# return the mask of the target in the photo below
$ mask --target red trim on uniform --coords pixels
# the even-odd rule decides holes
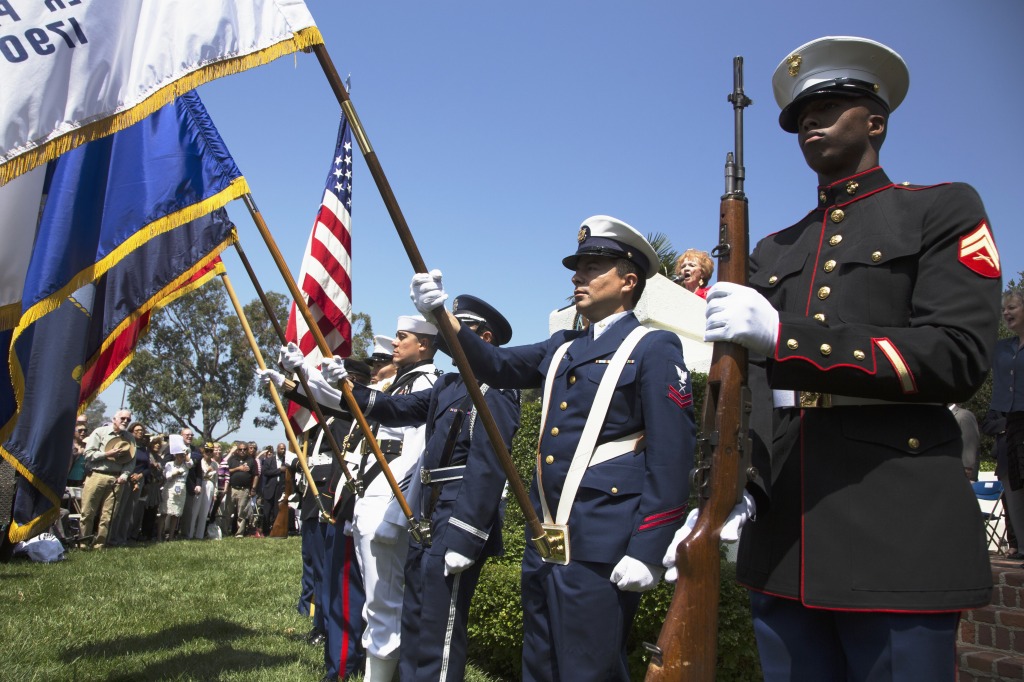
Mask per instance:
[[[892,367],[900,384],[904,394],[916,394],[918,390],[916,379],[913,374],[909,365],[897,346],[892,340],[886,337],[880,337],[876,338],[872,338],[872,348],[876,347],[879,341],[885,341],[902,363],[907,377],[910,381],[910,388],[905,387],[900,368],[896,366],[888,355],[885,350],[880,349],[883,355]]]
[[[657,521],[641,524],[638,529],[638,532],[648,530],[670,524],[674,524],[683,519],[683,515],[681,511],[680,513],[674,516],[665,518]]]
[[[818,267],[822,245],[827,224],[828,216],[826,211],[823,215],[817,251],[815,255],[815,261],[812,270],[812,278],[809,285],[807,304],[805,308],[805,316],[810,315],[810,306],[812,302],[812,298],[814,289],[814,284]]]
[[[805,576],[805,548],[806,544],[805,531],[805,493],[804,442],[805,438],[804,431],[804,410],[800,411],[800,433],[799,437],[800,449],[800,552],[799,579],[799,600],[803,602]]]
[[[638,528],[638,532],[648,530],[670,524],[679,522],[683,517],[687,507],[684,505],[679,507],[649,515],[643,519],[643,523]]]
[[[977,607],[970,607],[963,609],[947,609],[927,610],[905,609],[865,608],[841,607],[832,607],[811,605],[801,600],[801,605],[809,609],[827,611],[849,612],[862,613],[881,613],[904,614],[930,614],[957,613],[974,608],[981,608],[981,604]]]
[[[951,182],[944,182],[931,185],[917,186],[910,186],[899,184],[894,184],[892,187],[906,191],[920,191],[943,186],[951,185]]]
[[[669,386],[667,397],[670,399],[681,408],[686,408],[693,404],[692,394],[682,394],[673,386]]]
[[[788,595],[781,594],[769,591],[762,588],[757,588],[749,585],[740,580],[736,580],[739,584],[745,587],[749,590],[777,598],[793,601],[799,601],[799,598]]]
[[[842,208],[878,193],[892,188],[896,185],[892,183],[881,187],[858,196],[844,203],[835,204],[828,208]]]
[[[341,650],[339,654],[339,678],[346,675],[348,661],[348,653],[350,648],[348,623],[350,622],[350,564],[354,550],[354,545],[350,546],[350,541],[354,543],[349,537],[345,535],[345,558],[342,568],[343,575],[341,584],[342,596],[342,609],[346,627],[341,627],[342,633]]]
[[[665,511],[649,515],[643,519],[646,522],[656,519],[659,519],[670,515],[677,516],[681,516],[686,509],[685,505]]]
[[[776,353],[775,361],[781,362],[793,360],[803,360],[813,365],[818,369],[824,371],[841,368],[850,368],[859,369],[869,375],[876,375],[876,368],[869,369],[861,365],[857,364],[842,363],[828,366],[827,367],[819,364],[810,358],[803,356],[778,357]],[[874,349],[871,353],[874,354]]]

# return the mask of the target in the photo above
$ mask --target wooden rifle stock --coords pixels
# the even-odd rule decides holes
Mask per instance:
[[[677,548],[677,585],[656,647],[647,647],[653,653],[646,677],[646,682],[703,682],[715,679],[720,573],[720,533],[729,513],[742,498],[750,467],[751,445],[747,434],[750,402],[747,386],[747,350],[735,343],[715,343],[708,377],[699,445],[700,461],[693,473],[693,483],[700,498],[700,512],[694,529]],[[735,112],[735,155],[728,153],[725,170],[726,190],[720,205],[719,243],[711,253],[719,259],[719,281],[746,285],[748,280],[748,207],[743,189],[742,136],[742,109],[752,102],[742,93],[742,56],[734,60],[734,88],[729,97]]]
[[[290,526],[289,522],[290,510],[288,502],[293,492],[293,475],[290,469],[286,466],[284,476],[285,488],[283,496],[278,504],[278,512],[268,537],[276,538],[287,537]]]

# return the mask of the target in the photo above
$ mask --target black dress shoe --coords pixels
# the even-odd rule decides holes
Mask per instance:
[[[1024,553],[1018,552],[1011,554],[1006,555],[1006,559],[1011,560],[1024,560]]]
[[[326,638],[324,634],[322,632],[309,640],[309,644],[315,647],[322,646],[325,642]]]

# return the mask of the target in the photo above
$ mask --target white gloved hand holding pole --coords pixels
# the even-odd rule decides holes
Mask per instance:
[[[285,378],[283,374],[272,369],[266,368],[268,369],[257,369],[255,373],[258,381],[263,385],[267,386],[273,384],[276,388],[280,389],[284,387]]]
[[[746,490],[743,494],[743,500],[734,507],[728,516],[720,533],[720,541],[725,544],[731,544],[738,541],[745,522],[756,515],[756,505],[753,497]],[[699,514],[699,509],[693,509],[688,515],[684,524],[676,533],[663,558],[663,566],[667,569],[665,573],[665,580],[671,583],[677,580],[676,555],[678,545],[689,536],[696,524]]]
[[[281,347],[280,352],[280,364],[287,372],[297,373],[301,368],[303,371],[307,370],[305,363],[305,359],[299,347],[293,342],[289,342],[286,346]]]
[[[427,318],[438,307],[443,305],[448,296],[442,287],[442,272],[436,269],[426,273],[415,273],[411,281],[410,290],[410,297],[417,310]]]
[[[644,592],[656,586],[664,572],[663,568],[643,562],[630,556],[624,556],[613,569],[609,579],[622,591],[637,592]]]
[[[343,360],[340,356],[335,355],[323,365],[323,374],[324,378],[331,386],[340,387],[348,377],[348,373]]]
[[[777,345],[779,330],[779,314],[762,295],[752,288],[728,282],[719,282],[709,289],[707,296],[705,342],[735,342],[759,354],[772,355]]]
[[[307,383],[313,399],[319,404],[334,408],[339,407],[342,403],[342,394],[340,390],[329,384],[322,374],[318,370],[307,368]],[[297,387],[301,391],[302,387]]]

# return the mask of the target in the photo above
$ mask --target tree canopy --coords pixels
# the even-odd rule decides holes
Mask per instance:
[[[122,376],[129,388],[128,404],[136,418],[152,430],[172,432],[188,426],[206,442],[222,440],[240,428],[248,401],[258,387],[255,375],[256,362],[244,333],[221,282],[210,283],[154,313],[149,332],[137,347],[134,358]],[[273,364],[280,344],[260,302],[256,299],[243,307],[250,326],[267,362]],[[267,296],[282,324],[287,318],[287,297],[270,291]],[[253,419],[256,426],[272,426],[278,423],[275,412],[273,421],[260,416]]]

